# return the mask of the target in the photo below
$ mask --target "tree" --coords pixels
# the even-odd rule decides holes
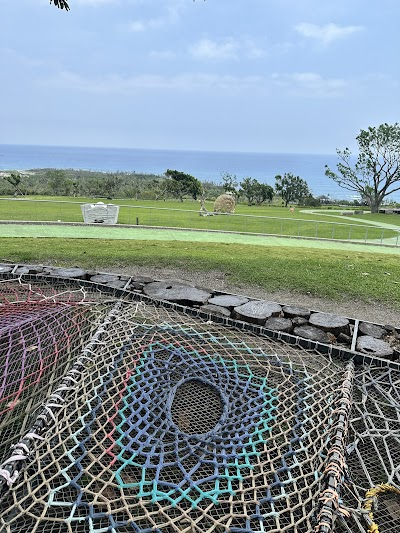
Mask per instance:
[[[24,194],[21,190],[20,186],[22,179],[22,178],[20,174],[11,173],[9,176],[3,176],[3,179],[9,183],[14,187],[14,196],[17,196],[19,193],[22,197]]]
[[[104,179],[102,186],[103,193],[109,200],[116,196],[117,192],[120,188],[122,184],[123,180],[121,176],[114,174],[107,173]]]
[[[185,195],[189,195],[196,200],[198,196],[202,194],[202,186],[200,181],[194,177],[190,175],[176,170],[172,170],[168,169],[165,173],[168,179],[163,183],[165,183],[167,192],[178,198],[182,201]]]
[[[225,192],[228,192],[237,193],[237,188],[238,184],[237,180],[236,175],[233,175],[227,172],[223,172],[221,175],[222,182],[223,182],[222,186],[223,186]]]
[[[274,189],[269,185],[260,183],[254,178],[246,177],[240,184],[241,189],[240,192],[242,194],[247,198],[249,205],[256,203],[257,205],[261,205],[265,200],[272,201],[274,194]]]
[[[377,127],[370,127],[366,130],[360,130],[360,134],[356,137],[359,152],[357,160],[354,164],[351,160],[352,156],[350,149],[336,150],[340,161],[337,166],[338,174],[332,171],[326,166],[325,174],[345,189],[359,193],[368,203],[372,213],[378,212],[381,204],[386,197],[396,191],[400,190],[400,125],[396,122],[393,126],[385,123]]]
[[[61,9],[65,9],[66,11],[70,10],[69,6],[66,0],[50,0],[50,4],[54,3],[55,6]]]
[[[273,187],[267,184],[257,183],[255,198],[255,201],[257,205],[261,205],[262,203],[266,201],[271,202],[274,196],[274,191]]]
[[[246,177],[240,184],[241,189],[240,190],[240,194],[243,194],[247,199],[249,205],[253,204],[254,202],[255,197],[258,183],[254,178]]]
[[[51,169],[46,172],[45,178],[48,182],[49,189],[51,190],[52,194],[56,195],[64,196],[62,195],[69,196],[70,188],[72,187],[71,180],[69,180],[65,171],[58,169]]]
[[[283,177],[280,175],[275,176],[276,183],[275,188],[278,194],[280,194],[287,207],[288,202],[299,201],[306,197],[311,195],[307,182],[299,177],[300,176],[295,176],[291,173],[285,173]]]

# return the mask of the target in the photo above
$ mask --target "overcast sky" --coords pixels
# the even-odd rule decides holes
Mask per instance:
[[[46,0],[0,0],[1,33],[0,38],[0,143],[183,149],[230,151],[309,153],[334,153],[336,148],[355,147],[355,137],[361,128],[399,121],[400,91],[399,30],[400,0],[201,0],[70,0],[71,12],[58,10]]]

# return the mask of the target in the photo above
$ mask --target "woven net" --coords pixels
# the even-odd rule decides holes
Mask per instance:
[[[27,430],[32,420],[30,415],[41,406],[45,398],[52,392],[57,382],[64,374],[67,368],[78,355],[96,327],[96,321],[92,315],[87,294],[79,286],[74,290],[61,282],[54,284],[45,283],[32,285],[19,282],[14,283],[4,282],[0,284],[0,463],[4,458],[10,445]],[[101,297],[98,292],[96,300]]]
[[[364,367],[356,370],[353,393],[353,406],[349,422],[349,435],[346,450],[346,466],[343,487],[343,504],[354,510],[350,518],[343,523],[340,531],[362,531],[369,530],[375,533],[384,532],[398,533],[400,521],[400,370],[391,368]]]
[[[36,400],[24,407],[24,416],[9,418],[0,446],[7,448],[13,434],[14,445],[0,469],[0,486],[3,495],[0,507],[0,532],[163,532],[252,532],[367,531],[368,521],[379,521],[381,531],[395,531],[397,493],[386,491],[377,498],[386,504],[373,514],[364,506],[367,490],[383,482],[395,487],[399,482],[399,371],[394,368],[354,368],[354,364],[245,330],[207,322],[185,312],[146,299],[116,298],[93,289],[81,288],[64,292],[82,296],[65,302],[57,285],[49,308],[47,295],[35,301],[37,315],[29,308],[26,316],[39,316],[53,330],[59,328],[74,334],[63,365],[50,365],[31,390],[25,389],[26,398],[32,398],[38,389]],[[40,335],[27,327],[21,331],[21,315],[15,314],[16,319],[7,321],[7,328],[25,336],[25,346],[38,345]],[[11,413],[18,407],[15,400],[17,378],[9,381],[7,404]],[[8,298],[4,299],[5,317],[20,305]],[[19,362],[27,351],[15,341],[14,359]],[[10,292],[16,282],[9,281]],[[19,284],[20,292],[28,286]]]

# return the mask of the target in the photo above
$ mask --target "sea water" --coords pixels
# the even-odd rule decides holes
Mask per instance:
[[[73,147],[18,145],[0,145],[0,170],[26,170],[38,168],[76,169],[108,172],[131,172],[163,175],[167,169],[178,170],[192,175],[202,181],[222,182],[221,175],[226,172],[236,176],[238,183],[246,177],[252,177],[262,183],[275,184],[275,175],[290,172],[306,181],[314,196],[324,195],[337,199],[354,199],[357,195],[340,187],[325,175],[325,164],[335,171],[338,160],[337,155],[268,153],[226,152],[115,148]]]

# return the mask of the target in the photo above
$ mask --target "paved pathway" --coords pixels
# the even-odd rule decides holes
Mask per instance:
[[[342,250],[400,255],[400,247],[394,247],[348,242],[269,236],[247,234],[188,230],[179,230],[175,228],[148,228],[132,226],[127,227],[115,226],[101,226],[65,224],[60,225],[50,224],[10,224],[0,224],[0,237],[27,237],[36,238],[40,237],[57,238],[71,238],[147,240],[199,242],[214,242],[247,244],[265,246]]]
[[[347,216],[340,214],[333,214],[331,211],[323,210],[302,209],[301,212],[316,215],[321,214],[335,218],[350,220],[353,222],[361,222],[364,224],[366,224],[396,231],[400,233],[400,226],[398,225],[358,218],[352,215],[351,216]],[[392,245],[400,244],[400,237],[392,237],[390,238],[386,238],[381,241],[385,244]],[[375,242],[380,243],[380,238]]]
[[[345,219],[347,220],[360,222],[366,224],[388,229],[392,229],[400,232],[400,225],[391,224],[378,221],[374,221],[366,219],[357,218],[355,215],[347,216],[340,214],[333,214],[331,210],[326,210],[300,209],[301,212],[315,215],[322,214],[325,216],[335,217],[341,220]],[[399,221],[400,223],[400,216]]]

